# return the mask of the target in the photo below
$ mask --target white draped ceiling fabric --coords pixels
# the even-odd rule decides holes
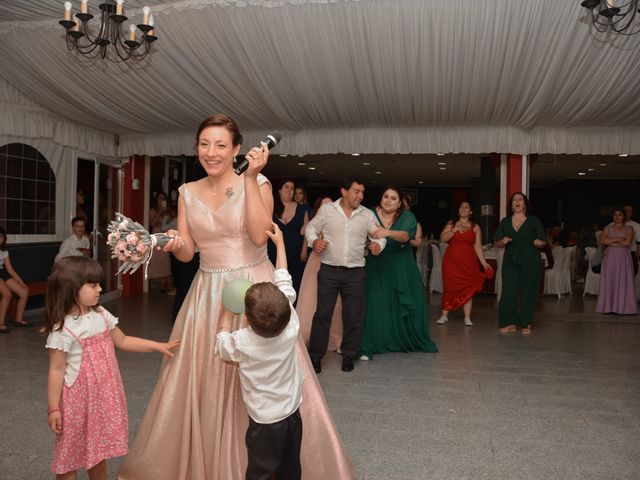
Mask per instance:
[[[252,145],[272,129],[284,132],[279,153],[306,154],[348,152],[371,153],[498,152],[531,153],[640,154],[640,38],[595,33],[579,0],[368,0],[192,1],[125,0],[126,15],[139,20],[143,4],[152,6],[158,38],[152,55],[142,62],[116,64],[83,58],[65,49],[64,31],[57,23],[63,12],[62,0],[1,1],[0,6],[0,136],[45,139],[70,151],[123,158],[135,154],[161,155],[192,154],[195,128],[204,117],[215,112],[227,112],[237,119],[245,135],[245,144]],[[89,0],[95,15],[99,0]]]

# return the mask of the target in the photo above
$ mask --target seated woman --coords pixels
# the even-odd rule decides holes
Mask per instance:
[[[633,231],[631,226],[625,224],[625,215],[622,209],[616,208],[613,213],[613,223],[605,227],[601,236],[601,243],[604,249],[601,270],[600,283],[596,309],[597,313],[611,313],[635,315],[638,311],[635,290],[633,266],[631,256],[629,252],[629,247],[633,239]]]
[[[273,222],[277,224],[283,233],[289,271],[292,277],[293,286],[298,294],[304,269],[308,254],[308,250],[302,232],[309,219],[305,208],[302,204],[298,204],[293,200],[294,188],[294,181],[286,179],[282,182],[278,192],[274,194],[274,201]],[[276,254],[275,245],[269,240],[267,248],[269,258],[275,266]]]
[[[24,321],[23,316],[28,298],[29,292],[28,288],[13,268],[9,258],[9,253],[6,249],[6,244],[7,238],[5,229],[0,228],[0,333],[9,333],[10,329],[6,325],[6,316],[9,305],[11,301],[12,293],[18,297],[16,315],[11,324],[16,327],[32,327],[31,323]]]
[[[438,352],[437,347],[429,336],[428,312],[422,280],[408,240],[416,235],[417,222],[414,214],[402,207],[402,193],[395,187],[389,187],[384,190],[380,205],[372,210],[382,228],[372,233],[371,238],[387,238],[386,248],[378,256],[368,255],[366,259],[366,313],[360,348],[361,360],[369,360],[375,353],[420,351],[429,352]]]
[[[444,290],[442,300],[442,316],[438,319],[437,324],[445,324],[448,320],[448,313],[462,306],[464,314],[464,324],[472,327],[471,315],[473,295],[480,292],[487,277],[494,275],[483,254],[481,232],[479,226],[469,221],[472,214],[469,202],[461,202],[458,212],[459,216],[457,221],[449,221],[444,228],[440,236],[440,241],[450,244],[444,255],[442,267],[443,286]],[[484,269],[486,274],[480,270],[480,264]]]

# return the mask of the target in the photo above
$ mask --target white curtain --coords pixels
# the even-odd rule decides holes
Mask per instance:
[[[0,8],[0,75],[45,110],[3,109],[0,115],[0,134],[43,135],[58,143],[105,155],[160,154],[192,154],[196,125],[214,111],[230,113],[239,123],[249,146],[274,129],[284,133],[278,152],[300,154],[347,152],[371,153],[498,152],[531,153],[640,154],[640,66],[637,38],[596,34],[578,0],[501,0],[235,1],[197,0],[177,2],[151,1],[159,39],[150,58],[138,64],[116,64],[79,58],[65,49],[63,31],[54,18],[61,15],[61,1],[37,0],[44,13],[32,21],[20,21],[35,13],[20,2]],[[136,21],[142,1],[126,0],[127,14]],[[120,136],[116,153],[112,133]]]

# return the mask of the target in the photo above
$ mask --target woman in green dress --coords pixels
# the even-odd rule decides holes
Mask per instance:
[[[527,335],[531,334],[531,326],[537,300],[542,269],[540,250],[545,244],[545,234],[541,221],[535,216],[528,214],[531,210],[527,197],[522,192],[516,192],[510,198],[511,214],[503,219],[496,230],[494,236],[495,245],[500,248],[505,248],[504,257],[502,265],[502,290],[498,307],[500,333],[513,333],[520,327],[523,334]]]
[[[368,255],[366,261],[366,314],[360,346],[361,360],[369,360],[375,353],[421,351],[430,352],[437,352],[437,347],[429,336],[428,311],[425,299],[425,291],[409,240],[416,235],[417,221],[412,211],[402,209],[402,194],[396,187],[387,187],[384,192],[379,206],[372,209],[382,227],[371,235],[374,238],[387,238],[386,248],[377,256]]]

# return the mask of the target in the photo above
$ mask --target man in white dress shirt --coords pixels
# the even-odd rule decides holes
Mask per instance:
[[[353,360],[359,351],[360,341],[365,312],[365,255],[367,251],[374,255],[378,255],[386,244],[386,239],[370,239],[368,234],[380,228],[372,211],[361,206],[365,187],[359,179],[352,177],[347,177],[341,187],[341,198],[332,203],[324,204],[315,216],[307,225],[305,233],[308,244],[320,255],[321,263],[317,278],[317,308],[313,318],[308,350],[315,372],[321,373],[321,361],[327,349],[332,316],[339,293],[342,301],[343,337],[341,347],[342,357],[342,370],[346,372],[353,370]]]
[[[77,216],[72,219],[72,228],[73,234],[62,242],[58,253],[55,258],[55,262],[59,261],[62,258],[72,256],[90,256],[91,254],[89,238],[85,235],[85,220],[81,217]]]

